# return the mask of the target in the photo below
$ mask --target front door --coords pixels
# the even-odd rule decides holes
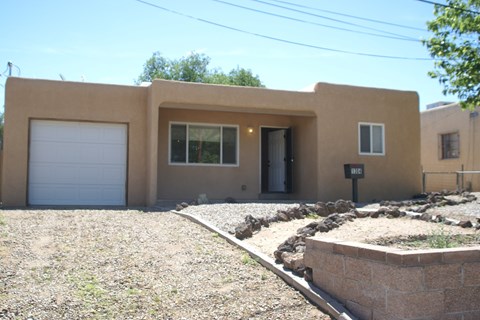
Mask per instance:
[[[292,192],[292,161],[293,163],[291,136],[291,129],[279,128],[262,128],[261,132],[262,174],[261,184],[263,193],[287,193]]]
[[[285,192],[286,188],[286,145],[285,141],[286,137],[286,130],[278,130],[272,131],[268,133],[268,192]]]

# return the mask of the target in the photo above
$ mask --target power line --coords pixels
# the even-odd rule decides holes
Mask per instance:
[[[309,48],[326,51],[348,54],[353,55],[370,57],[390,59],[401,60],[431,61],[431,58],[406,57],[398,56],[391,56],[358,52],[344,50],[325,47],[318,46],[294,41],[283,39],[262,34],[248,31],[232,27],[201,18],[199,18],[186,14],[170,9],[145,1],[141,0],[133,0],[140,3],[171,13],[201,22],[222,28],[262,38],[284,43]]]
[[[373,28],[341,20],[316,14],[304,11],[291,8],[279,5],[274,4],[267,2],[259,0],[249,0],[251,1],[264,4],[266,5],[275,7],[291,11],[311,16],[328,20],[344,24],[362,28],[379,32],[405,38],[409,38],[412,39],[411,37],[407,37],[399,34]]]
[[[467,12],[478,15],[480,15],[480,12],[471,10],[470,9],[466,9],[459,7],[449,5],[436,2],[427,0],[415,0],[417,1],[425,3],[443,7],[447,8],[451,8],[457,10]]]
[[[401,37],[397,36],[392,36],[366,32],[355,30],[344,28],[332,26],[304,20],[282,15],[260,10],[235,4],[220,0],[210,0],[212,1],[243,9],[259,13],[277,17],[284,19],[290,20],[303,23],[310,24],[323,27],[330,28],[338,30],[373,36],[393,39],[397,40],[408,41],[419,42],[420,40],[413,38],[402,36]]]
[[[396,27],[414,30],[428,32],[428,30],[427,29],[410,26],[379,20],[368,18],[353,15],[322,9],[312,7],[298,4],[285,1],[277,0],[269,0],[274,2],[281,3],[289,5],[316,11],[323,12],[346,17],[375,23],[393,26]]]

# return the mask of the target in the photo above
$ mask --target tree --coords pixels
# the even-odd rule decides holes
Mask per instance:
[[[435,5],[434,13],[435,19],[426,23],[433,36],[423,42],[435,60],[435,70],[428,73],[430,77],[438,79],[444,88],[442,93],[456,95],[460,100],[462,108],[472,109],[480,105],[480,0],[446,0],[446,5]]]
[[[221,69],[217,68],[211,70],[207,69],[210,62],[210,58],[204,54],[198,53],[194,53],[176,60],[171,60],[162,56],[160,52],[155,52],[145,63],[143,71],[136,82],[138,84],[142,82],[150,82],[155,79],[175,80],[180,81],[205,83],[231,85],[258,87],[265,87],[257,75],[253,75],[252,70],[237,67],[236,69],[232,69],[227,75]]]

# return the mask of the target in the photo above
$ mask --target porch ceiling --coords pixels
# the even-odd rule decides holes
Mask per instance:
[[[282,115],[293,116],[312,117],[316,117],[316,114],[311,110],[293,110],[279,107],[265,106],[266,107],[258,106],[236,106],[214,105],[190,104],[186,104],[167,102],[165,102],[161,104],[160,103],[159,108],[164,108],[181,109],[203,111],[214,111],[229,112],[244,113],[261,114]]]

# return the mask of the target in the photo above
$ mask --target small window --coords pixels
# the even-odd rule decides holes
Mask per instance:
[[[359,153],[363,155],[385,155],[384,146],[384,124],[379,124],[359,123]]]
[[[179,164],[199,164],[222,165],[238,165],[238,127],[234,126],[209,125],[197,124],[184,124],[172,123],[170,126],[170,163]]]
[[[440,135],[441,151],[441,159],[452,159],[459,158],[459,134],[457,133],[448,133],[446,134],[442,134]]]

